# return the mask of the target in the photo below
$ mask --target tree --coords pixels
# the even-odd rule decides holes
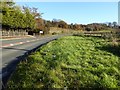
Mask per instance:
[[[117,26],[117,22],[113,21],[115,22],[112,23],[115,28]]]
[[[4,1],[3,3],[2,1],[3,4],[1,8],[2,10],[2,16],[1,14],[3,21],[2,19],[3,23],[2,22],[3,28],[5,28],[12,29],[10,28],[15,29],[30,29],[28,30],[33,29],[34,29],[35,25],[34,15],[31,13],[29,8],[28,7],[24,7],[22,10],[21,7],[20,7],[16,5],[15,4],[15,3],[11,1],[12,2],[6,2],[5,1],[6,0],[2,0]]]
[[[73,23],[70,24],[70,29],[73,29]]]
[[[14,11],[14,7],[13,7],[15,3],[11,0],[11,1],[6,0],[2,0],[1,4],[2,4],[0,8],[2,12],[1,17],[2,15],[2,24],[3,28],[4,28],[8,29],[9,27],[13,26],[11,14],[12,11]]]
[[[91,31],[93,30],[89,27],[86,27],[85,30],[87,31]]]
[[[112,23],[110,21],[108,24],[109,27],[112,27]]]
[[[61,28],[68,28],[68,26],[66,22],[62,20],[58,22],[58,27]]]
[[[24,21],[26,25],[25,27],[28,29],[34,29],[35,27],[35,22],[34,15],[31,13],[29,8],[27,7],[22,8],[24,9],[24,12],[25,16],[24,17]]]

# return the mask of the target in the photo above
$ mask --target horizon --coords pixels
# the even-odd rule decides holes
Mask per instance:
[[[69,24],[73,23],[82,24],[99,23],[114,22],[114,21],[118,23],[118,3],[116,2],[58,2],[60,3],[56,2],[16,2],[17,5],[22,6],[33,7],[38,8],[38,12],[43,13],[45,13],[42,16],[43,19],[52,21],[54,19],[60,19],[64,21]]]

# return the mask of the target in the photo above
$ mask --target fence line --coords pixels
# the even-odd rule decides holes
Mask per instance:
[[[1,30],[0,32],[2,33],[2,36],[22,36],[29,35],[27,34],[29,33],[24,30],[19,31],[17,30],[13,31],[15,30],[7,30],[9,31],[5,30]]]

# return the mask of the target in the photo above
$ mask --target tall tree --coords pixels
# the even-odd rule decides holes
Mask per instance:
[[[23,20],[25,25],[23,26],[28,29],[34,29],[35,25],[35,21],[34,16],[30,11],[30,8],[26,7],[23,8],[24,10]]]

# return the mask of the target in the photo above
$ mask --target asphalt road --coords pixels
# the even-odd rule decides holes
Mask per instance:
[[[7,40],[3,40],[2,42],[2,46],[7,45],[5,44],[9,45],[1,48],[2,50],[2,66],[0,66],[2,71],[0,71],[0,75],[2,75],[2,78],[6,77],[8,75],[14,70],[16,66],[19,62],[21,60],[25,57],[31,52],[35,50],[39,47],[44,44],[46,44],[46,43],[59,38],[67,35],[57,35],[55,36],[44,37],[40,38],[41,37],[37,38],[25,38],[21,39]],[[17,42],[24,42],[22,43],[16,44],[14,43],[19,43]]]
[[[6,40],[2,40],[2,45],[6,45],[7,44],[19,42],[23,42],[29,40],[27,41],[32,40],[36,39],[37,38],[29,37],[27,38],[22,38],[18,39],[20,38],[16,39],[14,39],[8,40],[10,39]]]

